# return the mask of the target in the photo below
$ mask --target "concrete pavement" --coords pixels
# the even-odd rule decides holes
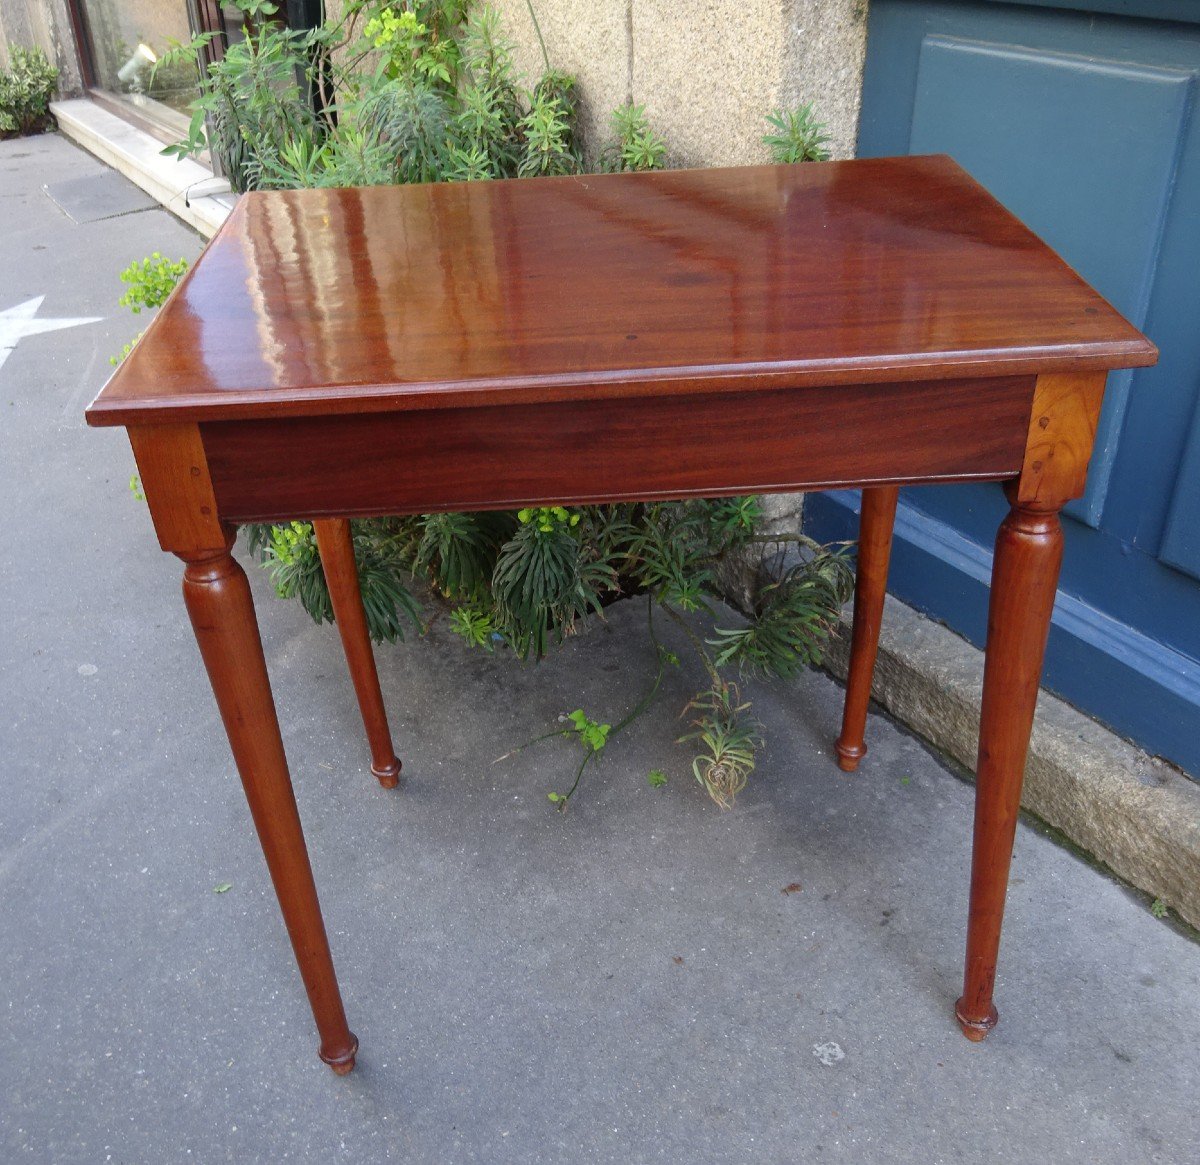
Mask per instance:
[[[318,1062],[309,1014],[179,596],[180,564],[158,551],[146,512],[125,487],[134,465],[122,432],[85,430],[81,411],[140,322],[116,306],[119,269],[150,251],[195,255],[200,240],[158,208],[75,222],[41,188],[105,170],[59,138],[0,142],[0,312],[44,294],[38,317],[103,319],[18,340],[0,373],[0,495],[7,503],[0,593],[0,1160],[48,1162],[304,1161],[423,1162],[1194,1162],[1200,1139],[1200,950],[1123,888],[1025,825],[1019,830],[997,996],[1002,1022],[984,1045],[968,1044],[953,1023],[964,937],[972,791],[909,735],[873,716],[868,760],[849,778],[830,761],[841,690],[823,673],[748,688],[771,745],[734,813],[719,813],[692,780],[674,716],[698,677],[673,675],[657,709],[616,740],[564,817],[545,798],[568,783],[573,754],[557,741],[498,765],[492,760],[577,706],[615,720],[647,669],[641,607],[625,604],[538,669],[468,651],[436,623],[426,639],[380,650],[381,675],[407,779],[392,793],[375,784],[335,632],[272,597],[262,572],[252,572],[269,666],[350,1020],[362,1043],[358,1070],[341,1080]],[[655,766],[671,777],[662,791],[645,782]]]

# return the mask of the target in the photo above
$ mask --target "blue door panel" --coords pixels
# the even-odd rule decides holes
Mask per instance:
[[[1200,408],[1194,415],[1190,438],[1184,457],[1180,483],[1176,489],[1160,556],[1161,560],[1200,581]]]
[[[1157,368],[1110,375],[1087,495],[1065,511],[1066,558],[1047,655],[1047,685],[1152,751],[1200,774],[1200,286],[1200,3],[1180,7],[1169,0],[1019,5],[1000,0],[872,0],[858,153],[864,156],[949,152],[1159,344],[1163,355]],[[986,586],[995,531],[1007,508],[999,486],[908,489],[902,493],[890,585],[894,592],[982,645],[986,623]],[[818,538],[854,537],[856,497],[837,493],[809,499],[806,524]]]
[[[908,153],[949,152],[1010,209],[1060,253],[1075,257],[1077,270],[1133,322],[1143,327],[1173,179],[1190,103],[1193,74],[1185,70],[1130,65],[1069,54],[942,37],[927,37],[922,41]],[[1067,511],[1094,526],[1098,525],[1127,402],[1132,373],[1120,370],[1110,377],[1086,496]],[[1113,125],[1096,111],[1117,109],[1139,132],[1127,135],[1119,151],[1113,148]],[[1063,197],[1070,199],[1072,213],[1062,214]]]
[[[1192,576],[1139,553],[1136,549],[1102,529],[1094,530],[1077,522],[1063,521],[1067,542],[1060,589],[1176,650],[1200,660],[1200,590]],[[1009,507],[998,484],[961,487],[932,487],[905,489],[902,493],[904,504],[925,518],[951,526],[972,540],[982,552],[990,553],[996,530]],[[1189,524],[1195,530],[1195,510]],[[1195,730],[1200,734],[1200,714]]]

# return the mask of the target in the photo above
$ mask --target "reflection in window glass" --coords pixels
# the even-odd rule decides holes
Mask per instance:
[[[195,64],[187,61],[155,69],[156,59],[166,51],[172,41],[186,42],[191,37],[185,0],[84,0],[94,50],[98,83],[101,88],[124,97],[158,120],[176,124],[198,94]]]

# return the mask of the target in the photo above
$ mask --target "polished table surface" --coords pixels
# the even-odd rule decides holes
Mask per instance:
[[[237,523],[312,517],[378,778],[394,786],[399,775],[359,600],[348,518],[376,514],[854,486],[864,487],[852,657],[838,763],[851,771],[867,752],[863,740],[898,486],[909,482],[1002,481],[1012,507],[997,536],[984,683],[966,975],[956,1014],[965,1035],[980,1040],[996,1022],[992,988],[1024,762],[1063,543],[1057,512],[1083,491],[1107,370],[1154,363],[1156,348],[948,157],[916,157],[788,166],[246,195],[91,407],[89,424],[127,426],[160,545],[185,560],[184,595],[321,1035],[320,1055],[339,1072],[352,1068],[357,1045],[346,1023],[295,804],[245,575],[229,553]]]
[[[809,165],[243,195],[227,224],[88,412],[92,424],[329,413],[453,404],[543,401],[764,387],[946,378],[985,369],[991,375],[1121,367],[1153,359],[1153,347],[1046,246],[944,156]]]

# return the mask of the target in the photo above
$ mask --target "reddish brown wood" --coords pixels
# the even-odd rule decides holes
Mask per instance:
[[[998,1020],[992,997],[1009,870],[1018,817],[1025,762],[1062,552],[1062,536],[1057,509],[1029,507],[1014,500],[1013,508],[998,531],[993,568],[976,782],[976,799],[968,935],[963,994],[956,1006],[956,1016],[966,1037],[981,1041]]]
[[[142,486],[162,549],[171,552],[188,551],[222,545],[225,533],[220,520],[207,459],[198,427],[194,424],[182,423],[151,426],[130,426],[128,434],[137,464]]]
[[[822,386],[1124,367],[1154,362],[1155,348],[950,158],[907,157],[809,165],[247,194],[87,414],[91,424],[352,413],[447,406],[736,391],[811,384]]]
[[[866,753],[865,730],[882,619],[893,530],[899,492],[896,486],[863,489],[856,573],[852,637],[842,729],[835,746],[839,767],[848,772],[854,771]]]
[[[1024,504],[1054,503],[1082,496],[1105,387],[1106,373],[1052,374],[1039,377],[1036,384],[1028,438],[1018,488],[1018,500]]]
[[[345,417],[205,424],[200,427],[222,514],[234,521],[253,521],[303,515],[358,515],[516,507],[528,505],[764,492],[888,481],[1004,479],[1020,471],[1034,385],[1031,377],[845,387],[835,392],[811,388],[703,396],[470,408]]]
[[[338,1074],[348,1073],[354,1066],[357,1042],[347,1025],[280,734],[248,581],[229,551],[234,539],[231,531],[224,548],[185,555],[184,598],[241,779],[320,1035],[319,1057]]]
[[[983,1040],[997,1021],[993,989],[1008,879],[1027,754],[1063,548],[1059,511],[1068,500],[1082,495],[1104,388],[1104,377],[1091,374],[1068,376],[1054,374],[1040,377],[1036,385],[1022,474],[1005,488],[1012,508],[998,531],[993,563],[978,754],[973,854],[964,989],[955,1011],[964,1034],[973,1041]]]
[[[314,520],[314,530],[336,621],[367,734],[372,757],[371,771],[386,789],[398,786],[401,764],[394,751],[363,605],[349,521],[344,519]]]

